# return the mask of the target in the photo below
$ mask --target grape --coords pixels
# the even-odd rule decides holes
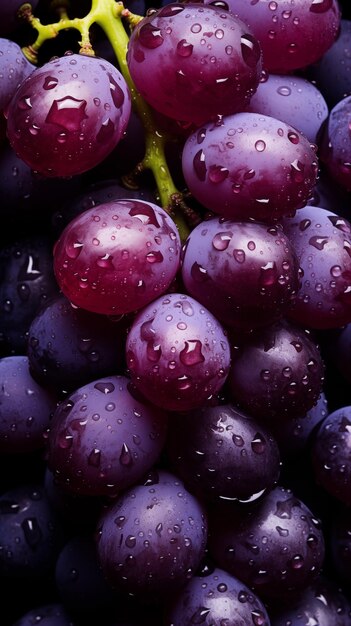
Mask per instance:
[[[10,241],[0,250],[0,308],[1,320],[0,345],[5,354],[16,353],[21,355],[25,354],[27,345],[27,335],[30,324],[42,305],[52,296],[57,295],[58,287],[53,274],[51,244],[46,237],[37,234],[31,237],[27,236],[15,241]]]
[[[294,128],[277,119],[257,113],[243,112],[223,118],[218,126],[208,123],[189,137],[184,146],[182,162],[185,180],[194,197],[207,208],[229,219],[242,219],[273,220],[289,214],[306,204],[315,183],[318,169],[316,155],[308,140]]]
[[[209,517],[209,545],[210,551],[217,565],[238,578],[252,589],[263,599],[276,598],[287,598],[302,590],[316,578],[321,570],[325,553],[324,540],[319,520],[315,519],[311,511],[291,490],[278,486],[260,500],[248,505],[226,505],[218,506]]]
[[[19,45],[11,40],[4,38],[0,38],[0,112],[4,111],[21,83],[35,68],[24,56]]]
[[[283,320],[252,333],[232,346],[233,357],[228,379],[228,385],[234,401],[252,416],[263,421],[268,425],[273,418],[285,419],[302,415],[312,408],[319,398],[322,388],[324,368],[320,352],[316,344],[308,334],[301,328]]]
[[[190,491],[202,499],[215,501],[219,499],[232,500],[251,501],[273,487],[279,478],[280,468],[280,457],[277,443],[268,431],[249,416],[241,412],[231,405],[219,405],[221,406],[203,408],[170,420],[167,449],[169,458],[174,470]]]
[[[94,379],[121,371],[124,360],[124,342],[126,333],[123,322],[115,322],[106,317],[73,308],[65,297],[61,295],[52,299],[40,310],[31,323],[28,333],[28,341],[27,352],[31,373],[37,381],[50,388],[62,389],[67,391],[75,389]]]
[[[316,143],[321,128],[329,113],[327,104],[322,94],[311,82],[298,76],[278,75],[270,74],[266,80],[261,81],[256,92],[252,97],[246,110],[252,112],[270,116],[279,119],[292,126],[307,137],[310,142]]]
[[[55,246],[54,253],[54,271],[60,287],[67,298],[75,305],[92,312],[108,315],[115,315],[134,311],[146,305],[169,287],[178,269],[180,254],[180,238],[175,223],[163,209],[156,205],[138,200],[120,200],[108,202],[86,211],[71,221],[62,233]]]
[[[51,417],[56,407],[57,400],[55,395],[39,385],[30,374],[27,356],[9,356],[0,359],[0,450],[2,455],[21,454],[31,452],[44,448],[45,442],[44,436],[49,427]]]
[[[167,417],[161,410],[136,400],[128,390],[128,378],[121,376],[111,376],[93,381],[78,389],[59,405],[54,415],[48,441],[48,467],[54,474],[58,484],[71,493],[96,496],[112,496],[133,484],[143,476],[158,459],[166,437]]]
[[[261,71],[261,51],[258,43],[244,23],[231,14],[211,6],[204,7],[195,3],[184,5],[180,3],[171,3],[145,17],[134,29],[128,45],[127,62],[132,78],[139,92],[152,107],[170,118],[199,125],[217,117],[233,113],[243,108],[257,87]]]
[[[194,576],[182,591],[178,593],[166,609],[165,626],[179,626],[201,624],[237,624],[257,626],[270,626],[270,621],[263,603],[251,590],[238,579],[219,568],[215,568],[213,572],[205,576]]]
[[[331,109],[341,100],[347,96],[351,96],[351,82],[350,78],[351,64],[350,57],[351,35],[351,22],[346,19],[342,19],[340,23],[340,32],[338,37],[334,43],[318,62],[309,68],[308,73],[310,80],[313,80],[322,93]],[[332,81],[329,79],[333,77]]]
[[[341,504],[336,510],[331,524],[330,533],[330,550],[332,563],[339,580],[345,585],[345,589],[349,586],[351,579],[351,547],[350,543],[351,533],[351,511],[349,507]]]
[[[237,222],[216,217],[200,223],[190,234],[186,243],[182,261],[182,276],[187,292],[209,309],[226,327],[238,330],[248,330],[266,325],[280,318],[293,302],[299,287],[297,258],[290,242],[279,226],[269,227],[265,224],[249,222]],[[260,316],[256,315],[259,308]]]
[[[229,343],[223,327],[210,312],[188,295],[177,293],[171,293],[154,301],[138,314],[130,328],[126,342],[127,363],[132,381],[140,392],[152,403],[169,411],[185,411],[199,407],[215,395],[223,386],[229,371],[230,357]]]
[[[316,480],[328,493],[348,506],[351,504],[351,459],[349,449],[351,445],[351,406],[346,406],[330,413],[322,422],[316,434],[313,445],[312,456],[314,475]]]
[[[262,48],[264,68],[271,73],[288,73],[294,70],[305,67],[317,61],[332,45],[337,37],[341,17],[340,10],[337,0],[295,0],[294,5],[288,0],[274,0],[261,2],[242,0],[225,0],[229,9],[247,23],[259,41]]]
[[[22,84],[11,101],[7,111],[7,132],[11,145],[16,152],[33,170],[38,171],[47,177],[69,176],[87,171],[102,161],[111,151],[124,134],[129,119],[131,107],[130,93],[123,77],[117,69],[105,60],[78,54],[70,54],[57,59],[53,59],[33,72]]]
[[[320,153],[320,157],[327,170],[336,183],[340,185],[349,192],[351,191],[351,152],[349,139],[351,119],[351,96],[348,96],[337,103],[330,112],[321,140]]]
[[[351,226],[348,220],[328,210],[318,207],[306,206],[297,213],[295,217],[282,220],[282,225],[296,252],[299,264],[303,272],[302,283],[296,299],[287,313],[287,317],[295,323],[309,328],[320,329],[327,329],[339,327],[351,321]]]
[[[41,626],[75,626],[75,624],[63,605],[59,603],[53,604],[46,604],[30,610],[20,617],[12,626],[31,626],[36,623],[40,622]]]
[[[99,531],[97,547],[99,561],[104,575],[114,588],[134,595],[147,603],[154,602],[161,597],[165,598],[170,596],[193,576],[204,555],[207,537],[207,523],[206,514],[200,502],[187,491],[180,480],[174,475],[165,471],[155,472],[141,484],[130,488],[103,512],[99,525]]]

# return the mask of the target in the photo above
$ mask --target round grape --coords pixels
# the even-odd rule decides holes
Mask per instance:
[[[13,41],[5,38],[0,38],[0,112],[6,111],[7,106],[21,83],[36,68],[25,58],[19,45]],[[1,8],[0,13],[1,16]]]
[[[156,300],[139,312],[132,324],[127,337],[126,344],[127,365],[133,382],[138,390],[150,401],[156,405],[171,411],[184,411],[199,407],[218,393],[224,384],[228,374],[230,362],[230,351],[228,339],[221,325],[213,315],[198,302],[186,294],[172,293]]]
[[[74,305],[92,312],[108,315],[114,315],[132,312],[144,306],[167,290],[178,270],[180,255],[180,239],[178,230],[171,217],[160,207],[152,203],[135,200],[120,200],[105,203],[84,212],[72,220],[66,227],[56,243],[54,250],[54,271],[60,287],[65,295]]]
[[[350,136],[351,114],[351,96],[348,96],[337,103],[330,112],[320,143],[320,158],[333,180],[348,192],[351,192],[351,157]]]
[[[209,123],[190,135],[184,146],[182,159],[183,173],[187,184],[194,197],[208,209],[229,219],[240,219],[275,220],[284,215],[288,215],[305,205],[315,184],[318,170],[317,157],[315,151],[306,138],[293,127],[277,119],[257,113],[244,112],[224,117],[217,126]]]
[[[261,72],[261,51],[258,43],[244,23],[232,14],[212,6],[204,6],[194,3],[171,3],[151,13],[134,27],[129,43],[127,57],[128,67],[138,90],[148,103],[158,111],[171,118],[184,122],[191,122],[198,125],[222,115],[227,115],[242,109],[247,103],[257,87]]]
[[[47,177],[61,177],[70,176],[87,171],[99,163],[111,152],[125,132],[131,111],[131,97],[126,83],[120,72],[111,64],[105,60],[79,54],[70,54],[59,58],[55,58],[34,71],[21,85],[9,105],[7,112],[7,132],[11,145],[16,152],[31,168]]]

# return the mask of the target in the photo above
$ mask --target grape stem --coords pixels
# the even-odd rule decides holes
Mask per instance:
[[[46,25],[42,24],[32,13],[30,5],[26,4],[21,7],[21,14],[38,33],[37,38],[34,43],[23,48],[24,55],[33,63],[37,62],[37,55],[40,48],[46,40],[54,38],[63,30],[72,29],[78,30],[81,36],[80,47],[80,53],[94,55],[89,33],[91,26],[95,23],[102,28],[112,47],[118,62],[119,68],[129,88],[133,107],[144,126],[146,147],[144,157],[137,169],[140,172],[147,169],[151,170],[155,180],[161,205],[173,218],[177,225],[182,241],[186,239],[190,230],[185,216],[188,212],[185,207],[185,203],[181,201],[182,195],[175,185],[166,160],[165,149],[167,138],[165,134],[158,129],[151,109],[136,89],[130,74],[127,62],[127,50],[129,39],[123,21],[123,17],[128,23],[132,30],[143,17],[132,14],[122,3],[115,0],[92,0],[91,10],[84,18],[69,18],[65,12],[61,13],[61,18],[58,22]]]

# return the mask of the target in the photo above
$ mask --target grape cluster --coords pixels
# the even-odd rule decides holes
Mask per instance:
[[[143,0],[78,0],[74,3],[12,0],[0,6],[0,177],[2,229],[0,235],[0,537],[1,625],[86,626],[351,626],[351,404],[349,386],[351,379],[351,141],[350,14],[343,0],[204,0],[148,3]]]

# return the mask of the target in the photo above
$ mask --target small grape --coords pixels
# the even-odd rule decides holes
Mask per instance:
[[[0,38],[0,111],[4,112],[13,96],[23,80],[32,73],[35,68],[24,56],[19,45],[13,41],[5,38]],[[1,8],[0,15],[1,17]]]
[[[11,145],[16,152],[31,168],[47,177],[59,177],[70,176],[87,171],[102,161],[112,150],[123,136],[129,119],[131,108],[130,94],[126,83],[120,72],[111,64],[105,60],[79,54],[70,54],[59,58],[55,58],[35,70],[22,84],[11,101],[7,111],[7,132]]]
[[[172,293],[156,300],[139,312],[130,328],[126,342],[126,356],[131,378],[137,389],[150,401],[156,405],[171,411],[184,411],[199,407],[217,394],[224,384],[228,374],[230,361],[230,352],[228,339],[221,325],[213,315],[198,302],[186,294]]]
[[[320,142],[320,158],[333,180],[344,188],[347,192],[351,192],[351,159],[350,136],[351,114],[351,95],[339,101],[331,110]]]

